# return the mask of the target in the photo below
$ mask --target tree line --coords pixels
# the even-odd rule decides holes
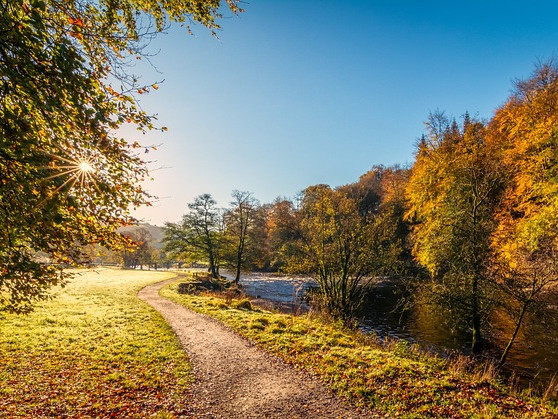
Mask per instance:
[[[454,328],[470,334],[472,352],[478,353],[490,339],[492,315],[496,309],[506,313],[514,326],[500,360],[504,362],[527,313],[545,306],[548,292],[558,280],[558,70],[554,61],[538,64],[530,78],[516,81],[511,95],[489,120],[480,120],[465,113],[459,121],[440,112],[431,114],[426,124],[426,132],[417,143],[415,161],[408,167],[374,167],[354,183],[334,188],[327,185],[310,185],[293,200],[278,198],[273,203],[260,205],[249,192],[234,191],[230,208],[221,210],[209,193],[199,196],[191,204],[181,223],[166,223],[166,250],[175,256],[208,261],[213,277],[217,277],[221,266],[233,268],[237,283],[241,269],[278,271],[309,274],[319,283],[319,303],[330,315],[348,322],[357,314],[365,293],[377,277],[403,277],[416,291],[428,296],[428,301],[445,310]]]

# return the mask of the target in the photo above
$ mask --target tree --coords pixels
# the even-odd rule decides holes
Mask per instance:
[[[368,224],[368,238],[371,246],[375,251],[369,255],[374,266],[374,272],[378,275],[403,277],[416,273],[417,267],[412,258],[409,240],[410,229],[409,222],[404,219],[406,208],[405,188],[411,171],[395,166],[389,167],[376,166],[360,177],[358,182],[346,185],[339,189],[357,202],[360,216],[364,218]]]
[[[270,257],[270,265],[272,270],[280,270],[286,267],[293,254],[296,254],[296,244],[300,238],[300,233],[298,216],[298,212],[291,201],[283,198],[277,198],[271,205],[268,211],[267,218],[267,242],[269,247]]]
[[[124,267],[135,269],[138,265],[142,270],[144,265],[150,265],[153,257],[154,249],[151,243],[153,238],[149,231],[146,228],[140,227],[125,233],[124,236],[128,238],[131,244],[122,250],[122,256]]]
[[[515,90],[505,105],[498,109],[489,127],[488,143],[499,152],[496,158],[503,163],[506,175],[502,204],[495,215],[497,227],[492,237],[493,257],[492,263],[494,280],[507,295],[512,297],[512,310],[515,327],[500,360],[504,363],[525,318],[526,313],[546,307],[541,297],[552,284],[558,282],[558,152],[558,66],[554,60],[538,63],[530,78],[516,81]]]
[[[265,204],[257,207],[253,219],[252,227],[249,230],[249,245],[246,249],[246,255],[245,262],[246,268],[256,271],[268,271],[274,269],[271,265],[272,251],[270,244],[268,222],[269,216],[269,212],[271,208],[271,204]]]
[[[505,105],[497,111],[491,125],[489,141],[492,146],[500,150],[498,157],[502,160],[508,173],[503,204],[497,215],[498,229],[494,236],[494,245],[503,256],[511,260],[517,249],[522,248],[528,251],[535,251],[539,246],[539,242],[558,241],[558,146],[558,66],[554,61],[539,64],[531,78],[523,81],[517,81],[515,91]]]
[[[250,192],[234,190],[232,193],[233,200],[231,203],[231,208],[225,212],[224,217],[226,238],[230,245],[229,259],[230,265],[235,269],[235,277],[233,282],[237,284],[240,278],[241,270],[246,261],[246,257],[255,241],[252,233],[256,224],[256,218],[259,214],[258,212],[259,202],[254,198]]]
[[[131,223],[129,208],[147,203],[149,197],[138,184],[147,176],[145,164],[136,152],[139,144],[118,137],[114,132],[125,123],[135,124],[140,132],[155,128],[153,118],[138,108],[135,97],[158,87],[140,85],[134,75],[128,73],[130,60],[142,57],[145,44],[171,22],[198,22],[215,32],[220,0],[174,0],[163,2],[152,0],[9,0],[0,5],[0,226],[0,307],[17,312],[29,312],[36,301],[47,297],[51,285],[64,283],[68,276],[57,264],[64,263],[79,263],[82,258],[79,249],[84,244],[98,243],[113,248],[125,246],[127,241],[117,233],[118,227]],[[42,262],[36,256],[39,251],[48,254],[49,263]],[[234,13],[240,11],[235,0],[227,0]]]
[[[488,312],[489,295],[492,289],[489,279],[488,266],[491,255],[491,236],[495,227],[493,213],[499,202],[504,178],[492,151],[485,143],[485,128],[481,122],[468,122],[462,132],[453,124],[438,115],[429,120],[430,136],[420,143],[417,156],[407,188],[409,203],[407,217],[417,223],[413,230],[414,247],[413,252],[418,261],[429,271],[440,302],[456,313],[456,318],[465,320],[472,332],[472,349],[474,353],[480,349],[483,338],[481,328]]]
[[[503,306],[510,313],[515,325],[511,333],[507,344],[502,352],[499,362],[503,366],[509,353],[513,346],[527,314],[538,311],[546,306],[545,301],[541,298],[551,285],[558,283],[558,247],[551,240],[544,243],[540,243],[535,250],[527,250],[523,247],[521,251],[515,251],[513,263],[507,263],[500,258],[495,258],[491,266],[491,271],[494,281],[509,298],[505,300]]]
[[[210,194],[202,194],[194,199],[192,203],[188,204],[189,212],[183,216],[182,223],[178,224],[172,223],[165,223],[165,237],[162,239],[165,244],[164,249],[174,254],[186,254],[206,260],[209,265],[209,270],[213,278],[219,278],[219,264],[221,259],[222,247],[222,215],[216,206],[216,202]]]
[[[348,197],[344,192],[332,190],[328,185],[317,185],[306,188],[303,193],[301,206],[296,216],[298,220],[297,247],[298,252],[293,254],[289,261],[290,270],[309,273],[315,278],[319,285],[320,302],[329,314],[348,323],[353,319],[363,300],[366,280],[372,272],[371,255],[375,251],[369,247],[367,224],[364,218],[360,216],[356,201]]]

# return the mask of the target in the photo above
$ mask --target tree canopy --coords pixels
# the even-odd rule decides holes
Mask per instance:
[[[472,331],[472,350],[478,350],[481,340],[481,327],[487,291],[487,266],[490,255],[490,240],[495,224],[493,214],[499,200],[503,175],[497,162],[486,146],[484,124],[466,119],[461,129],[456,123],[451,123],[442,115],[432,115],[429,122],[430,132],[428,140],[420,144],[412,174],[407,189],[409,201],[408,217],[416,219],[417,223],[414,228],[414,254],[418,261],[426,267],[436,284],[440,301],[454,312],[455,319],[461,319],[469,325]]]
[[[203,194],[195,198],[193,202],[188,204],[189,212],[183,216],[181,223],[171,223],[167,222],[165,225],[165,236],[163,240],[165,243],[165,250],[176,256],[185,255],[195,261],[199,259],[208,262],[210,271],[213,278],[219,278],[219,267],[222,256],[223,238],[223,232],[222,213],[217,207],[216,202],[210,194]]]
[[[34,301],[45,298],[50,286],[64,282],[66,276],[59,264],[79,263],[82,259],[80,244],[97,243],[110,247],[122,246],[127,241],[115,231],[121,226],[131,223],[130,208],[148,203],[149,195],[138,185],[147,175],[146,165],[137,152],[141,144],[117,136],[117,129],[126,124],[134,124],[140,132],[156,128],[154,118],[138,108],[135,97],[157,88],[156,84],[143,87],[129,70],[131,61],[142,56],[149,40],[171,22],[199,23],[214,31],[218,29],[220,0],[174,0],[163,2],[152,0],[44,0],[10,0],[0,5],[0,227],[0,308],[18,312],[30,311]],[[232,12],[240,11],[235,0],[227,0]]]

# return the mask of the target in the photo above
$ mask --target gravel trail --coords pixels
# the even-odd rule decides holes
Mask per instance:
[[[187,401],[191,408],[191,417],[202,418],[372,418],[371,413],[347,405],[315,378],[288,365],[278,358],[268,354],[215,320],[207,316],[198,314],[182,306],[162,297],[158,293],[161,287],[177,279],[175,278],[148,286],[139,292],[139,297],[159,311],[174,330],[190,359],[196,380],[191,389],[191,400]]]

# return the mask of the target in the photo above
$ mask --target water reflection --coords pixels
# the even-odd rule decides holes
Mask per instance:
[[[471,344],[469,335],[450,328],[447,321],[449,314],[431,304],[415,304],[406,307],[400,303],[403,298],[409,298],[401,285],[395,281],[385,280],[379,282],[365,305],[362,322],[362,329],[375,333],[380,337],[395,337],[418,343],[425,347],[442,354],[456,350],[467,352]],[[528,317],[516,342],[508,357],[508,367],[512,368],[522,376],[539,383],[548,382],[558,371],[558,308],[545,316],[537,315]],[[287,305],[302,305],[301,299],[306,289],[318,285],[312,279],[303,277],[290,277],[274,274],[251,273],[243,276],[240,281],[246,293],[254,297],[266,299]],[[492,332],[495,338],[495,345],[492,349],[493,356],[497,357],[506,344],[514,324],[502,313],[494,313],[492,320],[495,326]]]

